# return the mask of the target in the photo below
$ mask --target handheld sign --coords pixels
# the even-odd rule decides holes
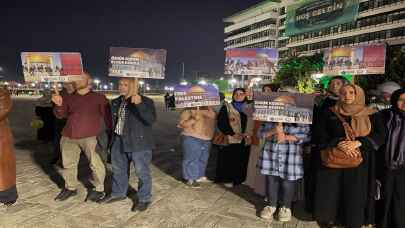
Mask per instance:
[[[212,85],[208,84],[206,85],[179,85],[175,87],[175,93],[174,91],[175,99],[175,104],[176,108],[185,108],[194,107],[209,106],[213,106],[220,105],[220,101],[219,92],[217,88]]]
[[[122,47],[110,47],[109,72],[109,76],[114,77],[127,77],[134,78],[157,79],[164,79],[165,75],[166,54],[167,54],[166,50],[158,49],[129,48]]]
[[[79,80],[81,75],[83,74],[82,58],[80,53],[68,53],[46,52],[22,52],[21,56],[23,71],[24,78],[26,82],[62,82]]]
[[[303,124],[312,124],[313,111],[314,99],[315,95],[309,94],[290,93],[282,92],[266,94],[261,92],[255,92],[254,95],[254,108],[253,119],[256,120],[268,122],[298,123]]]

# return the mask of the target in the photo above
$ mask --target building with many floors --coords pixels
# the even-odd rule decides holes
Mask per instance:
[[[280,58],[284,58],[290,55],[310,55],[328,48],[344,46],[378,43],[386,43],[390,46],[399,45],[405,45],[405,0],[359,0],[359,6],[357,19],[351,22],[321,29],[317,31],[313,31],[299,34],[288,37],[285,35],[286,28],[285,24],[287,7],[297,1],[292,0],[274,1],[268,0],[246,9],[224,19],[225,27],[225,37],[224,44],[225,50],[232,48],[278,48]]]

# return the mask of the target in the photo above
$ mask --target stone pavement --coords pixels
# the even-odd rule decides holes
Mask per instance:
[[[295,218],[291,222],[285,223],[274,222],[269,224],[257,217],[257,211],[263,206],[262,199],[254,194],[244,185],[231,190],[211,183],[206,184],[200,189],[190,189],[181,182],[181,151],[179,147],[179,140],[178,131],[175,127],[178,114],[174,112],[164,112],[161,100],[156,101],[159,119],[154,129],[158,147],[154,154],[152,171],[153,181],[153,203],[147,211],[142,213],[135,213],[130,211],[136,191],[137,182],[132,174],[130,181],[132,187],[127,200],[107,205],[102,205],[95,203],[85,203],[86,189],[91,186],[89,182],[89,171],[85,159],[80,163],[79,178],[83,183],[76,198],[63,202],[54,202],[54,197],[58,194],[63,183],[57,168],[49,165],[52,153],[50,145],[45,145],[35,141],[35,131],[28,126],[33,117],[34,104],[32,100],[19,98],[14,100],[14,110],[10,120],[16,140],[17,172],[17,186],[20,197],[16,205],[6,208],[0,208],[0,227],[4,228],[17,227],[37,227],[41,228],[54,227],[70,227],[74,228],[97,227],[132,227],[155,228],[197,228],[201,227],[214,228],[239,228],[284,227],[311,228],[318,227],[315,222],[300,221]],[[215,157],[215,150],[211,156],[208,172],[211,176],[214,171]],[[110,186],[110,175],[106,181],[106,186]]]

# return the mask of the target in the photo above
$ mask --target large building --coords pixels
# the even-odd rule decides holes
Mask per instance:
[[[389,46],[405,44],[405,0],[359,0],[358,13],[356,20],[314,31],[297,34],[290,37],[285,36],[286,26],[285,27],[286,16],[286,9],[296,1],[291,0],[285,1],[265,1],[252,7],[237,13],[224,19],[225,25],[225,50],[232,48],[261,48],[266,47],[278,49],[280,58],[284,58],[290,55],[309,55],[327,48],[343,46],[386,42]]]

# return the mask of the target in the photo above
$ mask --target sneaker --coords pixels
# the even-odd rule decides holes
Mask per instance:
[[[260,217],[264,219],[271,220],[273,219],[273,216],[276,210],[276,207],[271,206],[267,206],[265,207],[264,207],[260,214]]]
[[[65,188],[56,196],[55,201],[64,201],[71,197],[75,196],[76,194],[77,196],[77,190],[70,190]]]
[[[196,182],[201,183],[211,183],[211,182],[208,178],[204,176],[205,177],[202,177],[196,180]]]
[[[88,194],[85,200],[86,203],[89,200],[93,202],[98,202],[102,200],[104,197],[105,199],[105,193],[100,191],[91,190]]]
[[[194,181],[190,180],[186,182],[186,184],[188,187],[195,188],[201,188],[201,185],[196,181]]]
[[[99,203],[108,204],[116,202],[125,200],[127,198],[125,197],[115,197],[111,195],[107,195],[109,196],[106,196],[102,199],[97,202]]]
[[[280,209],[278,215],[278,220],[281,222],[287,222],[291,220],[291,215],[292,217],[291,210],[289,208],[283,207],[281,208]]]
[[[223,185],[227,188],[233,188],[234,186],[234,184],[232,183],[226,183]]]
[[[134,204],[132,208],[131,209],[132,212],[138,212],[136,211],[142,212],[147,210],[151,203],[149,202],[139,202],[135,204]]]

